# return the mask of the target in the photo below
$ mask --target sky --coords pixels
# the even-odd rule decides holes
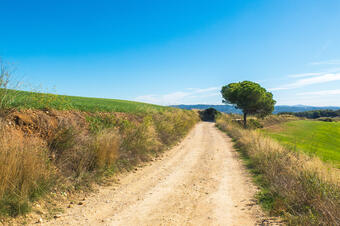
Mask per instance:
[[[190,0],[113,0],[109,1],[63,0],[0,0],[0,58],[14,68],[12,77],[21,82],[21,89],[51,92],[68,95],[131,100],[165,105],[180,104],[222,104],[221,87],[229,83],[247,80],[257,82],[272,93],[278,105],[289,105],[340,106],[340,0],[257,0],[212,1]]]

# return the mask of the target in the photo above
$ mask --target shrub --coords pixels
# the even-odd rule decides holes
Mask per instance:
[[[209,108],[199,112],[200,117],[202,121],[212,121],[212,122],[216,120],[216,117],[221,113],[216,110],[217,109],[211,108]]]
[[[56,161],[63,157],[64,152],[68,150],[73,148],[76,144],[76,139],[75,141],[76,133],[72,127],[59,126],[56,130],[53,136],[51,137],[50,138],[48,142],[48,146],[52,156],[52,159]]]
[[[333,119],[331,118],[318,118],[319,121],[329,122],[333,122]]]
[[[115,126],[116,126],[116,121],[117,119],[112,115],[103,115],[97,114],[93,116],[88,116],[87,115],[86,120],[89,124],[90,130],[90,132],[94,134],[99,132],[105,129],[112,128]]]
[[[154,115],[154,121],[157,133],[160,139],[164,144],[169,145],[177,141],[181,137],[185,134],[199,121],[199,117],[197,113],[192,111],[176,111],[172,112],[162,112],[164,113]]]
[[[50,154],[52,159],[63,175],[75,177],[79,177],[85,174],[89,171],[93,171],[96,166],[96,154],[93,148],[92,142],[91,138],[85,135],[80,133],[80,131],[76,131],[73,127],[64,125],[60,125],[57,129],[55,133],[48,142],[48,146],[50,150]]]
[[[258,120],[254,119],[249,119],[248,121],[247,128],[252,129],[264,128],[263,127],[263,126]]]
[[[112,166],[114,163],[118,158],[119,154],[120,140],[120,136],[119,136],[117,131],[113,129],[107,129],[98,133],[95,137],[92,144],[92,147],[95,153],[95,156],[96,168],[103,169]]]
[[[134,164],[140,160],[147,160],[149,156],[148,155],[161,149],[162,145],[157,136],[151,116],[146,116],[141,123],[136,123],[126,120],[122,120],[120,123],[120,131],[122,135],[121,153],[120,158],[126,158],[131,161],[132,164]]]

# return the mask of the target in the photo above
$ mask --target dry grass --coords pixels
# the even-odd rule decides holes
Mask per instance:
[[[106,129],[97,134],[95,138],[93,140],[92,147],[95,153],[95,157],[96,167],[101,169],[106,168],[114,164],[114,162],[118,159],[119,155],[120,139],[120,137],[117,131],[112,129]]]
[[[50,166],[47,156],[46,146],[39,138],[31,137],[26,137],[21,133],[13,129],[7,128],[1,120],[0,137],[0,212],[4,214],[8,214],[13,216],[28,211],[28,201],[32,200],[43,193],[44,193],[49,183],[53,176],[53,171]]]
[[[0,130],[0,215],[10,215],[14,216],[28,211],[31,202],[44,191],[49,191],[52,187],[59,189],[85,188],[94,181],[100,181],[101,176],[125,169],[129,170],[142,161],[146,161],[177,142],[199,121],[198,114],[190,111],[169,109],[169,111],[158,112],[143,114],[111,113],[93,113],[66,111],[56,111],[26,110],[9,114],[0,124],[4,126]],[[54,180],[56,175],[59,180]],[[53,179],[53,184],[49,183]]]
[[[164,112],[160,114],[154,115],[154,123],[157,131],[159,135],[159,138],[164,144],[169,145],[175,142],[185,134],[199,121],[199,117],[197,112],[189,111],[179,111],[175,112]]]
[[[259,120],[259,121],[263,126],[264,127],[268,127],[276,125],[282,123],[290,121],[298,120],[302,120],[301,119],[295,116],[291,115],[280,114],[282,115],[270,115],[264,118]]]
[[[77,178],[82,177],[86,172],[94,170],[96,157],[95,152],[91,148],[90,138],[82,134],[73,127],[71,126],[61,126],[56,129],[56,133],[52,135],[48,141],[48,146],[50,155],[53,162],[59,170],[60,174],[66,177]]]
[[[266,198],[271,200],[270,207],[271,213],[283,215],[291,225],[340,225],[340,172],[316,158],[310,157],[303,154],[291,151],[286,149],[272,139],[265,137],[257,131],[245,130],[232,124],[230,119],[225,115],[217,119],[217,124],[220,129],[227,132],[231,137],[235,139],[238,147],[250,160],[252,165],[262,178],[261,185],[268,191]]]

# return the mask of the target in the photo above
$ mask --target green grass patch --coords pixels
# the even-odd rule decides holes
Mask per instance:
[[[150,113],[162,111],[170,109],[169,107],[124,100],[97,98],[70,96],[33,92],[10,90],[8,90],[9,96],[14,97],[8,105],[8,107],[23,109],[31,108],[36,109],[46,109],[69,110],[78,110],[88,112],[117,112],[140,113]]]
[[[340,122],[327,122],[308,120],[299,120],[280,124],[270,128],[263,129],[264,133],[268,135],[278,141],[282,144],[289,147],[289,149],[298,151],[302,151],[309,154],[318,156],[324,161],[330,162],[334,164],[337,168],[340,168]]]

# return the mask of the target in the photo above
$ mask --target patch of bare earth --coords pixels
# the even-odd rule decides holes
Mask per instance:
[[[93,193],[81,203],[76,203],[55,219],[43,220],[40,224],[47,225],[243,225],[280,225],[266,218],[254,198],[256,188],[234,149],[230,138],[215,128],[213,123],[201,122],[194,128],[181,144],[166,152],[162,158],[137,169],[133,172],[120,175],[115,184],[99,188],[98,193]]]

